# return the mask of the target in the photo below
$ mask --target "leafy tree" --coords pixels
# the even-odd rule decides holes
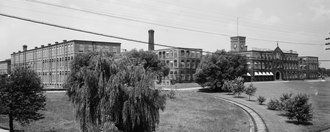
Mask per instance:
[[[118,130],[126,132],[137,131],[144,131],[146,132],[155,131],[156,126],[159,122],[159,110],[164,110],[166,98],[159,90],[155,89],[153,81],[158,72],[138,64],[134,59],[126,56],[113,57],[113,55],[105,53],[88,53],[86,54],[80,54],[72,61],[71,68],[71,72],[64,86],[64,87],[68,89],[67,93],[76,110],[76,116],[80,123],[81,130],[85,132],[88,131],[114,131]]]
[[[307,94],[299,94],[288,100],[286,101],[285,110],[284,108],[285,113],[289,120],[290,119],[295,119],[299,122],[297,123],[303,123],[309,121],[311,121],[313,116],[312,109],[312,104],[309,104],[308,102],[309,98]]]
[[[258,96],[257,101],[258,99],[259,104],[262,105],[264,101],[265,103],[266,99],[266,98],[262,96]]]
[[[150,70],[157,73],[159,77],[160,76],[164,76],[163,77],[168,75],[170,70],[168,66],[163,62],[159,60],[157,54],[151,51],[147,51],[132,49],[134,50],[128,51],[130,52],[126,52],[123,54],[129,58],[134,59],[134,63],[137,65],[142,64],[145,70]]]
[[[237,94],[237,97],[241,95],[240,94],[244,92],[245,91],[244,80],[242,77],[239,77],[235,79],[232,81],[232,91],[234,95]]]
[[[247,72],[247,58],[244,56],[231,52],[227,52],[223,50],[218,50],[213,54],[209,54],[204,57],[201,62],[196,71],[195,78],[196,83],[200,84],[203,87],[208,87],[212,89],[217,91],[221,91],[222,85],[224,84],[225,80],[232,80],[240,76],[241,76]]]
[[[250,101],[250,97],[253,96],[254,96],[255,92],[256,92],[257,88],[253,86],[252,82],[245,90],[245,92],[248,96],[249,94],[249,99]]]
[[[40,111],[41,110],[45,110],[46,101],[46,97],[44,96],[42,91],[43,87],[41,81],[36,72],[29,68],[23,67],[18,67],[13,70],[8,78],[3,78],[0,88],[0,98],[1,98],[0,102],[5,108],[5,112],[9,117],[9,124],[11,132],[14,130],[13,122],[14,120],[19,122],[23,125],[28,124],[32,121],[35,121],[44,118]]]

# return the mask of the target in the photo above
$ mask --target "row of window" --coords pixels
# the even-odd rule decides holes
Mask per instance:
[[[198,64],[199,66],[200,60],[193,60],[195,59],[191,60],[187,59],[188,60],[181,60],[180,64],[178,61],[179,60],[173,60],[169,61],[171,60],[166,60],[166,64],[171,68],[180,68],[178,67],[183,68],[193,68],[193,69],[197,68]]]
[[[249,58],[252,58],[264,60],[269,60],[278,59],[292,61],[298,61],[298,57],[296,56],[286,56],[282,57],[281,54],[278,53],[274,55],[272,53],[268,54],[257,54],[253,53],[251,54],[247,54],[245,55]]]
[[[158,57],[163,59],[164,58],[170,58],[175,57],[173,58],[180,57],[195,58],[200,58],[202,53],[201,52],[201,51],[184,50],[179,50],[181,52],[178,52],[178,50],[165,50],[167,51],[158,51]]]
[[[298,64],[289,64],[285,63],[283,64],[279,64],[267,62],[254,62],[254,64],[253,64],[250,62],[246,63],[248,64],[248,68],[250,69],[254,68],[255,69],[270,69],[277,68],[292,69],[298,69]]]

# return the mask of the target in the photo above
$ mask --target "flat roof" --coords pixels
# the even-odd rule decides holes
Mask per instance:
[[[61,42],[56,43],[55,41],[55,44],[48,43],[47,45],[44,45],[44,47],[39,46],[41,47],[39,47],[26,50],[26,51],[30,51],[43,48],[54,46],[59,45],[66,43],[75,42],[86,42],[97,43],[112,44],[117,45],[121,45],[121,43],[117,42],[111,42],[99,41],[83,40],[68,40],[70,41],[63,40],[62,42]],[[15,52],[10,55],[15,54],[20,52],[24,52],[22,51],[17,51],[19,52]],[[49,44],[51,45],[48,45]]]

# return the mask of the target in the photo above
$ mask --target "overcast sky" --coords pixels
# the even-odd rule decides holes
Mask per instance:
[[[229,36],[233,36],[237,35],[237,16],[239,30],[238,34],[247,37],[248,50],[254,47],[270,49],[276,49],[276,41],[279,41],[279,47],[283,50],[295,50],[302,56],[318,56],[320,60],[330,60],[330,50],[326,51],[325,38],[330,36],[330,0],[51,0],[0,0],[0,13],[17,16],[44,22],[111,35],[144,41],[148,41],[148,29],[155,29],[155,42],[162,44],[173,46],[196,48],[201,48],[206,51],[210,51],[214,52],[218,49],[224,49],[229,50],[230,41]],[[33,23],[0,16],[0,60],[10,58],[10,54],[22,49],[23,44],[28,45],[28,50],[37,46],[51,44],[65,40],[74,40],[74,39],[117,42],[122,43],[122,49],[147,49],[147,45],[67,30]],[[89,11],[124,18],[129,18],[134,20],[147,22],[149,24],[110,17],[102,16],[89,13],[42,4],[35,1],[40,1],[76,9]],[[321,66],[330,68],[330,62],[321,62]],[[284,43],[280,41],[294,42],[292,43]],[[165,48],[156,46],[156,49]],[[259,39],[268,40],[263,41]]]

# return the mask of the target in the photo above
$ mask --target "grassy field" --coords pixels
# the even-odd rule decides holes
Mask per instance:
[[[200,132],[225,131],[249,131],[249,127],[248,116],[240,108],[209,96],[207,94],[187,91],[183,92],[176,92],[176,99],[168,99],[167,102],[165,111],[160,113],[160,123],[157,131],[165,132],[172,131],[187,131],[191,132],[196,131]],[[20,130],[31,131],[31,132],[44,131],[52,132],[56,131],[63,132],[79,131],[79,124],[75,120],[75,116],[73,108],[64,93],[51,92],[46,94],[47,98],[47,111],[44,112],[46,118],[32,123],[28,126],[22,127],[15,123],[16,128]],[[0,125],[8,127],[8,118],[4,116],[0,116]]]
[[[274,98],[278,99],[283,93],[295,93],[293,94],[301,93],[305,93],[309,95],[310,97],[310,103],[312,103],[314,117],[313,118],[312,125],[300,126],[303,127],[309,131],[318,131],[323,130],[330,129],[330,78],[327,78],[325,82],[318,80],[295,81],[283,82],[280,83],[276,82],[258,83],[254,83],[254,85],[258,88],[255,96],[250,99],[256,100],[256,99],[259,95],[263,96],[267,98],[267,103],[270,99],[274,99]],[[249,84],[251,83],[247,83],[247,85]]]

